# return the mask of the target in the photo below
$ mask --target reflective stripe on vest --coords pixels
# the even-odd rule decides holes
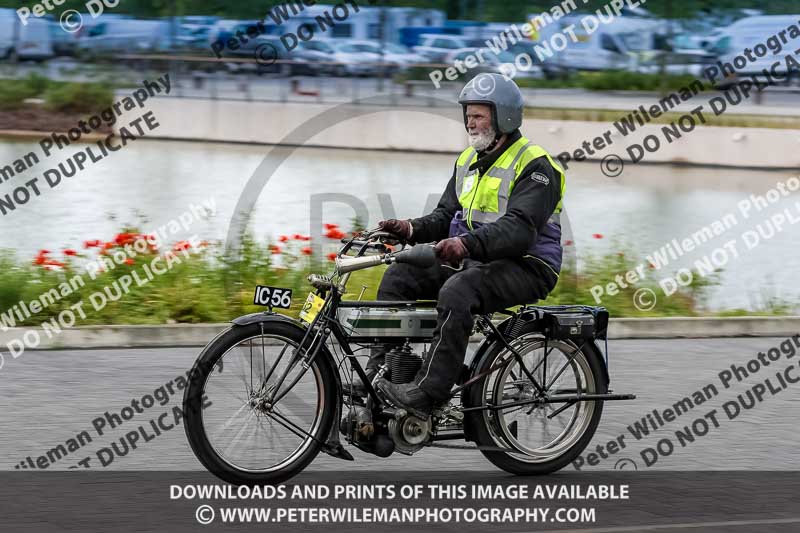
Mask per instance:
[[[560,180],[561,197],[563,200],[566,184],[564,172],[543,148],[533,144],[526,137],[521,137],[501,154],[490,169],[480,176],[477,170],[470,171],[469,167],[477,161],[477,153],[471,146],[463,151],[456,163],[456,190],[462,210],[462,216],[470,229],[474,229],[472,223],[487,223],[494,222],[506,213],[509,198],[518,175],[533,160],[544,156],[558,173]],[[561,199],[549,221],[560,225],[560,213],[563,207]]]

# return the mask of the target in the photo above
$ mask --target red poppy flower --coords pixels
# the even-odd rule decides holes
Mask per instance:
[[[598,233],[596,233],[592,235],[593,238],[598,239],[602,239],[603,237],[603,235]]]
[[[329,229],[324,236],[330,239],[339,240],[345,237],[346,235],[345,233],[338,229],[334,228],[333,229]]]
[[[47,260],[43,263],[47,266],[62,268],[66,266],[66,264],[65,263],[53,260]]]
[[[120,246],[128,244],[132,244],[136,241],[137,235],[132,233],[119,233],[115,238],[115,243]]]
[[[40,250],[34,259],[33,264],[37,265],[41,265],[45,264],[48,260],[49,259],[45,256],[51,252],[48,250]]]
[[[326,230],[330,230],[339,228],[338,224],[333,224],[325,223],[324,226]]]
[[[565,246],[569,246],[574,244],[572,240],[566,240],[564,244]]]
[[[117,243],[113,242],[107,242],[103,244],[102,248],[105,250],[107,250],[115,247]]]
[[[282,250],[281,249],[279,246],[275,245],[271,245],[270,244],[269,249],[272,254],[272,255],[276,255],[280,254]]]
[[[181,241],[180,241],[173,246],[173,251],[178,252],[176,251],[180,251],[189,250],[192,246],[190,245],[192,244],[185,240]]]
[[[62,252],[67,256],[76,256],[77,254],[77,252],[75,250],[71,249],[66,249]]]
[[[305,247],[300,250],[304,255],[311,255],[312,253],[312,248],[310,247]]]
[[[288,241],[289,239],[289,237],[285,235],[281,235],[278,240],[280,241],[278,242],[284,243]]]
[[[129,258],[124,261],[124,263],[127,265],[135,265],[135,261],[133,259]]]
[[[102,245],[102,241],[100,240],[86,240],[88,241],[84,241],[83,246],[87,249],[96,247],[100,247]]]
[[[311,236],[301,236],[301,240],[306,241],[311,241]]]
[[[333,252],[327,255],[328,260],[334,262],[337,256],[337,253]]]

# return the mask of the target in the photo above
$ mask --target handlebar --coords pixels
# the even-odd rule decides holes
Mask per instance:
[[[433,246],[424,244],[415,246],[415,247],[397,252],[387,254],[371,256],[349,257],[337,257],[335,261],[337,273],[341,274],[372,267],[382,264],[403,263],[409,264],[423,268],[427,268],[436,264],[438,260],[435,253]]]

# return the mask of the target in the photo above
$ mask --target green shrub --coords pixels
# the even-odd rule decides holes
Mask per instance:
[[[31,98],[38,95],[34,89],[22,80],[0,80],[0,109],[12,109],[20,107],[26,98]]]
[[[575,80],[579,86],[589,90],[606,91],[622,91],[626,90],[635,91],[658,91],[663,88],[667,90],[672,91],[688,86],[697,79],[693,76],[688,74],[682,75],[669,75],[661,76],[657,74],[649,74],[617,70],[609,70],[598,72],[580,72]]]
[[[109,85],[93,83],[67,83],[62,85],[54,86],[47,89],[44,95],[46,109],[53,111],[65,112],[88,113],[111,106],[114,98],[113,90]]]
[[[36,96],[42,95],[51,84],[51,82],[49,79],[34,72],[32,73],[24,80],[26,84]]]

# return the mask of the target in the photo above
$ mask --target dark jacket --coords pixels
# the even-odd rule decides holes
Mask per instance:
[[[517,178],[508,202],[506,213],[494,222],[482,225],[461,235],[472,259],[485,262],[502,258],[522,257],[530,252],[532,244],[545,237],[553,243],[545,254],[532,253],[547,263],[556,273],[560,271],[561,261],[560,238],[560,224],[557,236],[546,230],[547,223],[561,198],[560,176],[545,157],[539,157],[528,164]],[[454,214],[462,209],[456,191],[455,169],[436,208],[428,215],[411,220],[414,242],[429,242],[448,238]],[[478,152],[478,159],[469,169],[479,169],[480,176],[484,174],[507,148],[522,136],[516,129],[499,149],[489,154]],[[531,179],[532,173],[540,173],[550,179],[547,185],[538,180]],[[559,247],[555,254],[555,246]]]

